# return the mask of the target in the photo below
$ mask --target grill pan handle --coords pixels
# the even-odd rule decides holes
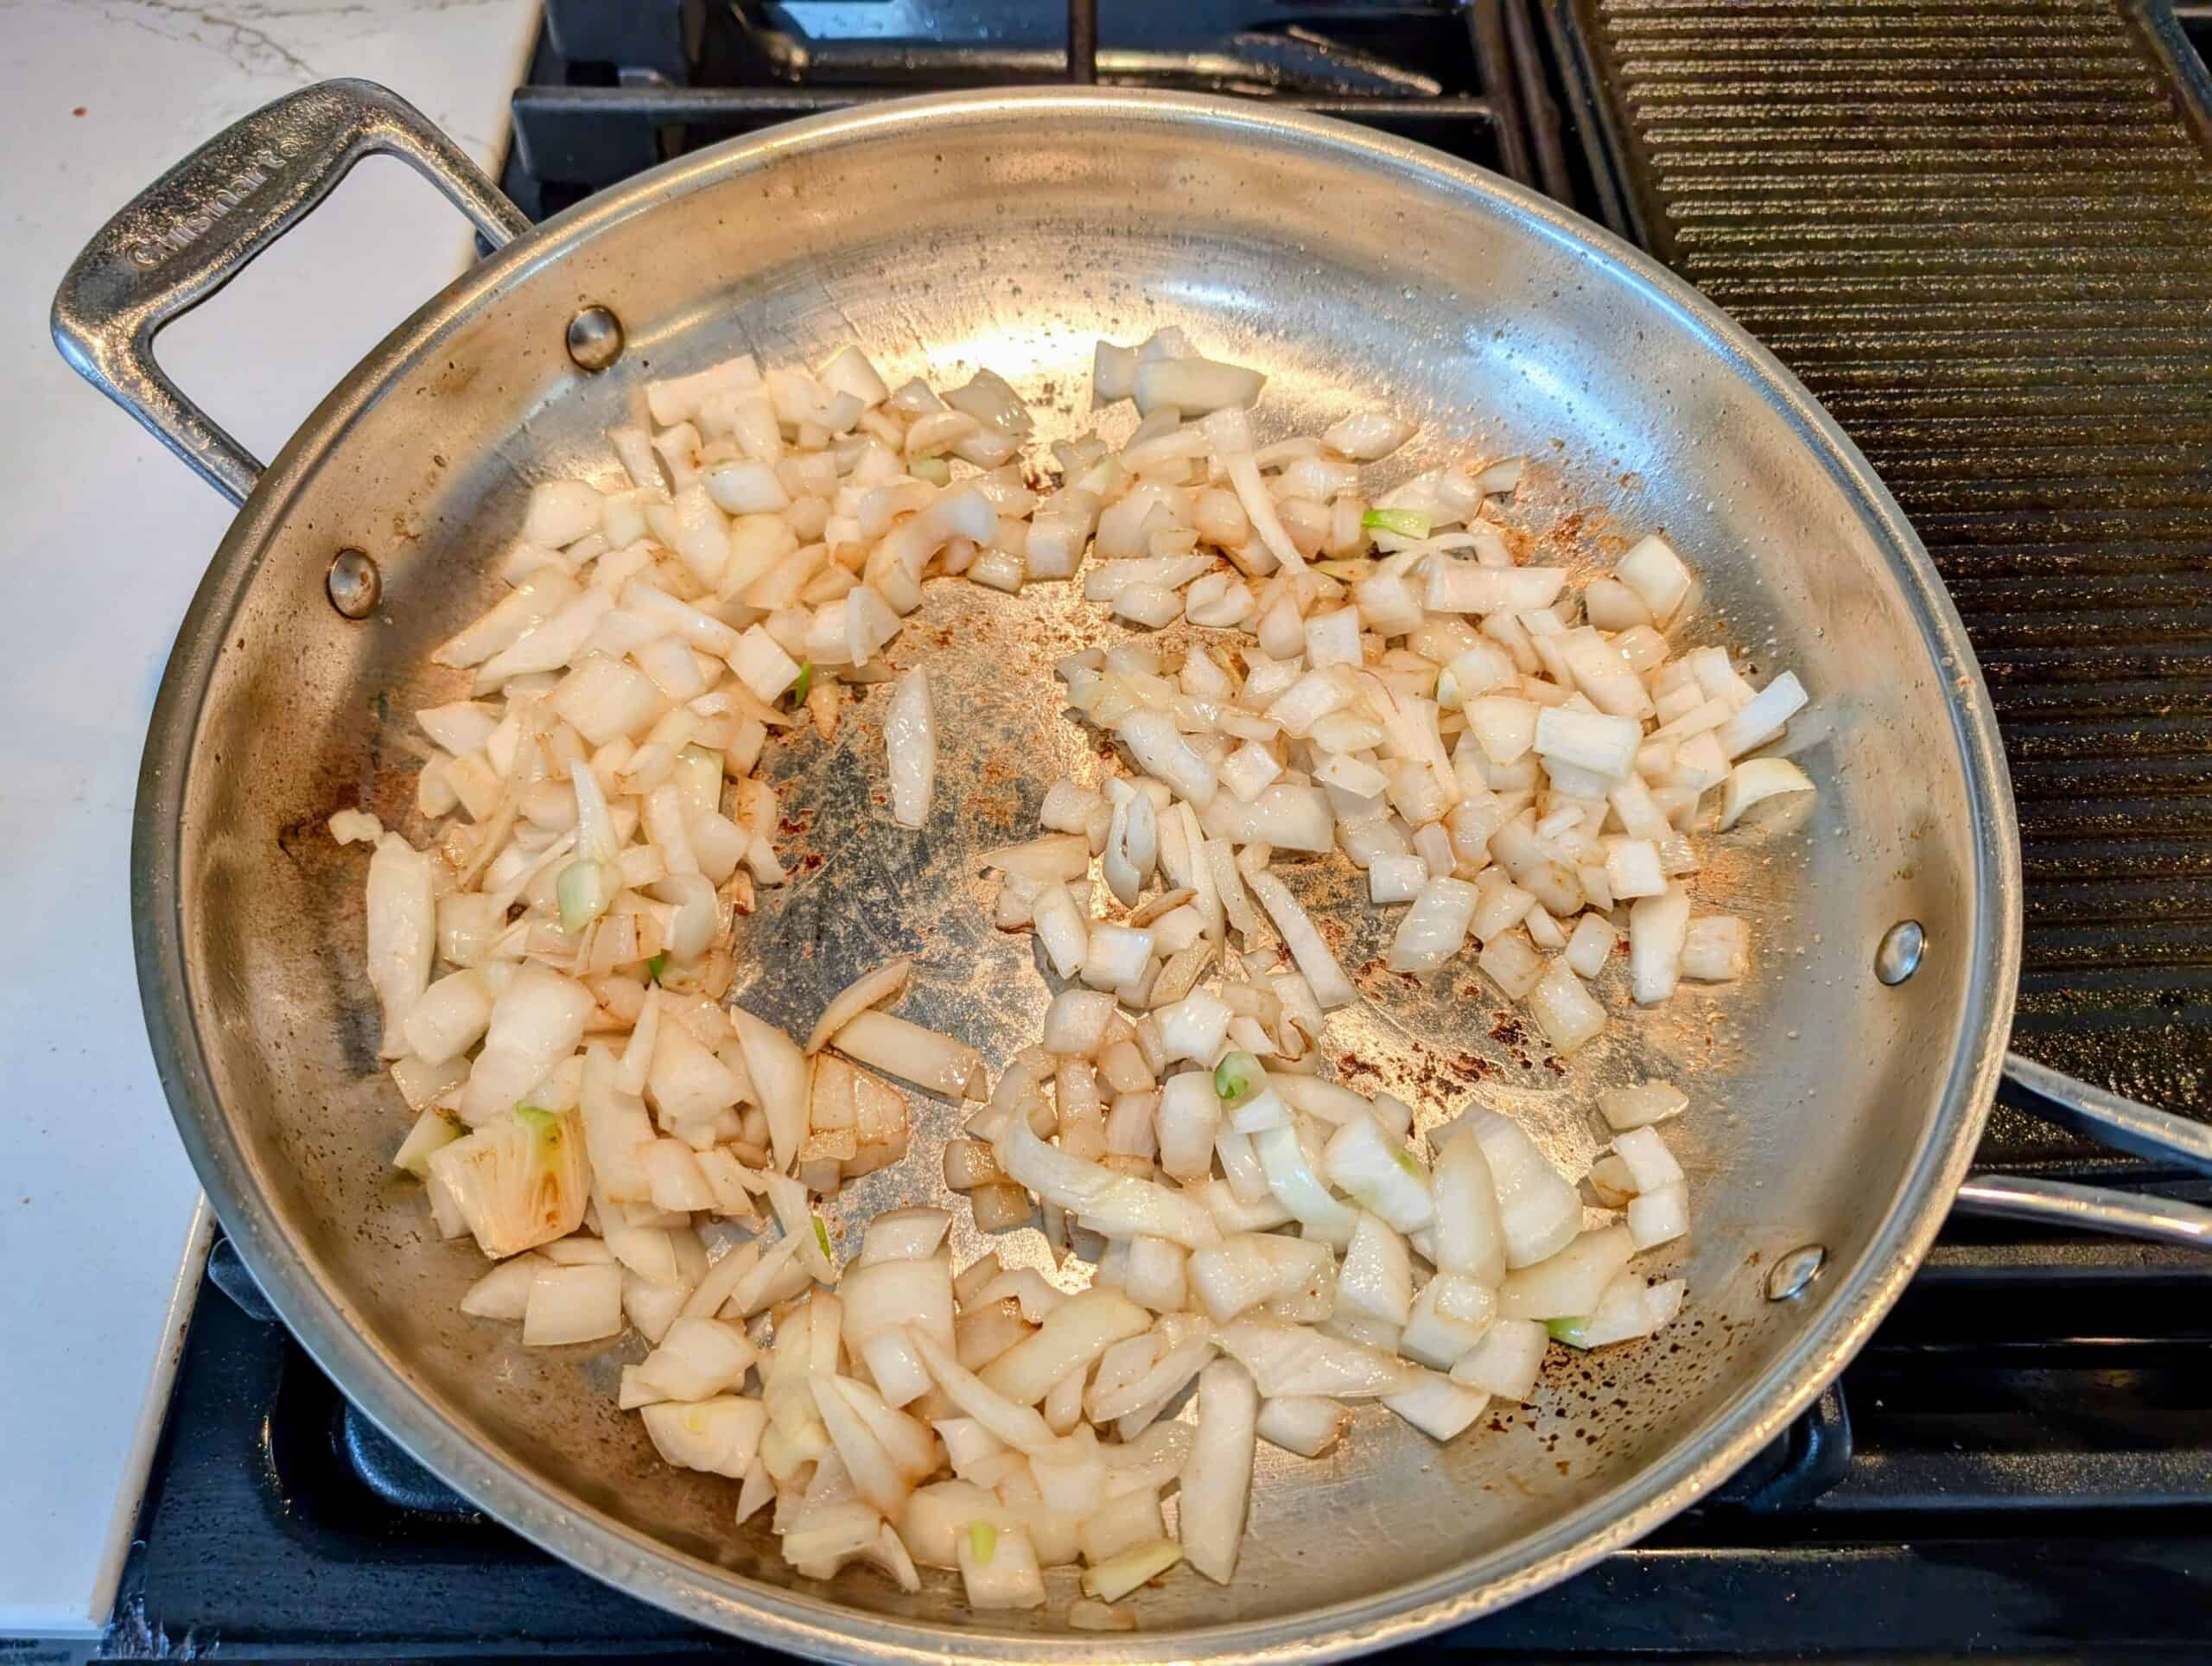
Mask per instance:
[[[2012,1053],[2007,1053],[1999,1097],[2009,1104],[2115,1149],[2212,1174],[2212,1127],[2139,1103]],[[1961,1186],[1955,1205],[1962,1212],[2009,1218],[2202,1249],[2212,1249],[2212,1210],[2181,1201],[2044,1178],[1979,1176]]]
[[[294,92],[239,120],[162,176],[107,223],[73,262],[57,292],[52,313],[53,337],[65,358],[235,504],[244,503],[263,465],[168,380],[152,356],[153,338],[171,321],[209,298],[321,201],[359,160],[375,153],[399,156],[440,188],[496,249],[528,229],[529,222],[471,160],[416,108],[387,89],[365,80],[337,79]]]

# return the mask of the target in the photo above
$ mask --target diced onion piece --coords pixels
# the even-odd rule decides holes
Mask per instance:
[[[833,1036],[830,1044],[855,1061],[956,1101],[964,1097],[980,1100],[985,1097],[981,1057],[972,1046],[879,1010],[870,1009],[856,1014]]]
[[[931,684],[926,666],[918,664],[902,675],[895,686],[883,726],[889,769],[893,821],[901,826],[918,829],[925,823],[933,796],[937,766],[937,732]]]
[[[1590,1314],[1606,1286],[1624,1268],[1635,1247],[1629,1229],[1623,1224],[1582,1233],[1550,1258],[1510,1271],[1498,1292],[1498,1311],[1503,1318],[1544,1319]]]
[[[1655,1128],[1646,1127],[1621,1133],[1613,1142],[1613,1148],[1628,1167],[1635,1192],[1647,1193],[1683,1180],[1682,1172]]]
[[[1174,1567],[1185,1556],[1184,1548],[1173,1540],[1164,1538],[1132,1548],[1085,1570],[1082,1579],[1083,1588],[1090,1596],[1108,1602],[1113,1602]]]
[[[1496,1317],[1496,1297],[1493,1289],[1458,1275],[1440,1271],[1428,1281],[1414,1297],[1399,1339],[1400,1353],[1438,1370],[1447,1370],[1477,1342]]]
[[[1564,959],[1554,960],[1528,995],[1529,1008],[1554,1050],[1563,1057],[1570,1055],[1602,1030],[1606,1021],[1603,1007],[1592,996]]]
[[[1310,1459],[1321,1456],[1341,1439],[1351,1420],[1349,1408],[1330,1397],[1307,1396],[1284,1396],[1265,1400],[1260,1407],[1255,1423],[1257,1435],[1274,1445]]]
[[[1541,709],[1537,714],[1532,741],[1533,749],[1548,763],[1562,763],[1613,781],[1626,778],[1633,771],[1637,753],[1643,738],[1641,727],[1634,719],[1556,707]]]
[[[1269,1318],[1246,1315],[1223,1327],[1217,1336],[1222,1348],[1246,1367],[1263,1396],[1316,1396],[1345,1398],[1374,1398],[1413,1386],[1416,1369],[1366,1345],[1306,1326]]]
[[[1723,754],[1732,760],[1777,737],[1789,719],[1806,705],[1808,696],[1793,672],[1784,671],[1770,682],[1754,698],[1713,733]]]
[[[1463,1137],[1445,1141],[1439,1150],[1431,1181],[1435,1209],[1430,1250],[1441,1275],[1459,1275],[1481,1286],[1494,1288],[1503,1278],[1507,1266],[1506,1239],[1500,1204],[1487,1157],[1478,1139]]]
[[[1518,1404],[1530,1402],[1548,1339],[1544,1324],[1540,1320],[1502,1318],[1492,1323],[1475,1346],[1454,1364],[1450,1375],[1454,1383]]]
[[[543,1261],[535,1269],[524,1311],[522,1340],[525,1346],[557,1346],[598,1340],[618,1333],[622,1327],[621,1269],[611,1263],[563,1266]]]
[[[1357,993],[1308,916],[1285,885],[1273,874],[1262,871],[1249,876],[1249,887],[1274,922],[1324,1011],[1355,1000]]]
[[[1131,396],[1137,364],[1136,350],[1101,339],[1095,345],[1093,375],[1093,407],[1096,408]]]
[[[1088,1059],[1095,1057],[1103,1046],[1117,1008],[1111,993],[1073,987],[1061,990],[1048,1008],[1043,1023],[1041,1046],[1046,1052],[1061,1057]]]
[[[1331,1183],[1353,1198],[1398,1232],[1413,1232],[1429,1225],[1434,1220],[1434,1205],[1427,1169],[1414,1154],[1384,1134],[1373,1118],[1362,1116],[1344,1123],[1330,1137],[1321,1161],[1322,1171]]]
[[[1534,743],[1541,711],[1531,701],[1510,696],[1483,695],[1465,703],[1468,729],[1490,762],[1501,767],[1513,765],[1529,751]]]
[[[1463,614],[1524,614],[1551,607],[1564,588],[1567,569],[1557,568],[1497,568],[1439,555],[1429,557],[1425,605],[1431,612]]]
[[[1687,1234],[1689,1225],[1686,1184],[1675,1182],[1636,1196],[1628,1202],[1626,1221],[1636,1250],[1642,1251]]]
[[[541,1256],[526,1252],[499,1264],[474,1282],[461,1299],[460,1309],[465,1315],[517,1322],[525,1317],[531,1289],[537,1269],[545,1263]]]
[[[1306,564],[1284,528],[1250,451],[1223,454],[1222,461],[1239,502],[1262,544],[1285,570],[1294,572],[1302,571]],[[1209,418],[1210,431],[1215,419]]]
[[[427,989],[437,939],[432,863],[395,833],[386,833],[378,842],[368,867],[365,903],[368,976],[383,1008],[384,1052],[394,1059],[409,1051],[402,1033],[411,1009]],[[524,1082],[516,1088],[517,1094],[531,1084]]]
[[[741,1007],[730,1009],[749,1078],[768,1121],[777,1169],[787,1172],[795,1161],[808,1126],[808,1071],[805,1055],[782,1031]]]
[[[1227,1583],[1234,1574],[1248,1506],[1254,1459],[1258,1398],[1253,1378],[1243,1365],[1233,1360],[1218,1360],[1206,1366],[1199,1376],[1197,1434],[1179,1484],[1179,1529],[1185,1556],[1198,1572],[1218,1583]]]
[[[1047,1598],[1035,1549],[1027,1531],[1017,1525],[999,1529],[985,1520],[977,1519],[955,1541],[966,1600],[976,1610],[1023,1609],[1040,1606]]]
[[[1026,843],[996,847],[982,853],[977,864],[1039,882],[1052,881],[1063,882],[1082,879],[1088,874],[1091,853],[1085,837],[1080,833],[1051,834]]]
[[[1155,410],[1173,410],[1186,416],[1202,416],[1226,406],[1249,406],[1256,400],[1267,379],[1262,373],[1238,366],[1193,357],[1154,359],[1135,365],[1131,388],[1141,416],[1149,416]]]
[[[1050,1451],[1059,1440],[1033,1408],[1018,1405],[988,1388],[973,1373],[960,1365],[950,1351],[922,1331],[910,1330],[907,1333],[944,1394],[966,1416],[973,1418],[997,1439],[1022,1452]]]
[[[727,1394],[695,1404],[669,1402],[645,1407],[641,1414],[648,1434],[662,1459],[674,1466],[741,1479],[751,1466],[766,1428],[766,1408],[759,1401]]]
[[[1109,1237],[1148,1236],[1168,1239],[1192,1249],[1217,1241],[1220,1231],[1203,1205],[1184,1193],[1122,1174],[1046,1144],[1034,1135],[1023,1117],[1012,1118],[998,1145],[1000,1164],[1011,1179]]]
[[[1452,1439],[1470,1427],[1488,1404],[1489,1394],[1459,1384],[1439,1371],[1421,1371],[1418,1381],[1410,1388],[1383,1398],[1384,1406],[1440,1443]]]
[[[1659,627],[1666,628],[1691,593],[1693,580],[1690,571],[1663,535],[1649,534],[1633,546],[1616,565],[1615,577],[1641,600]]]
[[[1212,1060],[1219,1051],[1230,1023],[1231,1011],[1218,997],[1205,990],[1197,990],[1157,1014],[1162,1047],[1171,1059],[1181,1059],[1202,1065]]]
[[[1323,431],[1323,443],[1340,456],[1363,462],[1377,461],[1400,448],[1416,431],[1414,425],[1383,412],[1362,412],[1345,416]]]
[[[1688,925],[1679,963],[1681,976],[1700,982],[1728,982],[1742,977],[1749,967],[1749,938],[1747,924],[1737,917],[1716,915],[1692,919]]]
[[[1160,1166],[1173,1178],[1184,1180],[1204,1180],[1210,1172],[1222,1106],[1212,1078],[1202,1070],[1170,1076],[1163,1084],[1156,1122]]]
[[[1511,1120],[1477,1107],[1468,1110],[1454,1123],[1431,1135],[1433,1146],[1439,1139],[1475,1138],[1488,1165],[1497,1199],[1508,1268],[1523,1267],[1553,1256],[1572,1241],[1581,1223],[1581,1201],[1573,1185],[1561,1176],[1520,1127]]]
[[[1431,971],[1458,953],[1465,942],[1478,894],[1475,885],[1444,875],[1428,880],[1400,923],[1389,953],[1388,964],[1394,972]]]
[[[810,1055],[819,1052],[853,1016],[896,997],[905,988],[911,976],[912,960],[902,957],[860,976],[834,997],[810,1033],[804,1051]]]
[[[1680,1279],[1650,1286],[1640,1276],[1624,1270],[1609,1284],[1588,1314],[1550,1321],[1549,1335],[1576,1348],[1595,1348],[1652,1333],[1673,1318],[1680,1306],[1683,1287]]]
[[[1116,724],[1116,730],[1141,769],[1163,783],[1202,811],[1214,798],[1217,778],[1215,767],[1198,754],[1178,731],[1173,721],[1163,713],[1141,709],[1131,711]]]
[[[1796,765],[1783,758],[1749,759],[1734,766],[1724,785],[1719,828],[1724,830],[1732,827],[1754,806],[1774,797],[1815,791],[1813,783]]]
[[[1599,1106],[1608,1125],[1615,1130],[1626,1130],[1648,1126],[1681,1113],[1688,1106],[1687,1096],[1671,1082],[1647,1081],[1639,1084],[1603,1090],[1598,1096]]]
[[[573,1054],[596,1004],[588,988],[533,963],[518,971],[493,1005],[484,1046],[475,1060],[460,1103],[461,1119],[477,1127],[502,1118],[562,1060]]]
[[[1337,1312],[1402,1327],[1408,1319],[1413,1293],[1410,1260],[1405,1239],[1371,1213],[1360,1212],[1338,1275],[1335,1305]]]
[[[756,624],[744,632],[728,658],[728,663],[746,688],[762,702],[772,703],[798,680],[801,667],[763,626]]]
[[[950,1230],[952,1216],[945,1210],[924,1206],[909,1206],[881,1211],[870,1220],[865,1231],[860,1266],[888,1261],[924,1261],[932,1256]],[[850,1300],[848,1295],[847,1335],[851,1335]]]
[[[1358,1212],[1334,1197],[1310,1163],[1294,1127],[1284,1126],[1262,1131],[1254,1142],[1268,1190],[1300,1224],[1305,1235],[1339,1247],[1350,1243]]]
[[[737,1389],[760,1355],[741,1328],[712,1318],[677,1317],[659,1344],[636,1369],[637,1381],[669,1401],[697,1402]]]
[[[1680,962],[1688,925],[1690,902],[1688,894],[1676,887],[1660,895],[1638,899],[1630,909],[1630,972],[1633,997],[1639,1005],[1655,1005],[1673,995],[1680,976]]]
[[[1065,1300],[1046,1317],[1042,1328],[989,1363],[978,1374],[983,1383],[1017,1404],[1032,1405],[1044,1399],[1050,1389],[1071,1372],[1084,1374],[1111,1344],[1143,1332],[1150,1325],[1150,1314],[1115,1291],[1096,1286]]]
[[[1154,941],[1152,932],[1096,920],[1091,925],[1081,976],[1084,982],[1098,989],[1115,989],[1136,982],[1152,958]]]
[[[1594,912],[1581,915],[1568,939],[1564,958],[1580,976],[1586,980],[1595,979],[1611,958],[1618,939],[1618,932],[1609,921]]]

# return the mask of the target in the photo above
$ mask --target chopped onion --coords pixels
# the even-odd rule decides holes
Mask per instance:
[[[1220,1232],[1205,1207],[1183,1194],[1072,1156],[1037,1139],[1024,1118],[1014,1117],[998,1144],[999,1163],[1011,1179],[1110,1237],[1143,1235],[1163,1238],[1195,1249],[1217,1240]]]
[[[1588,992],[1567,961],[1553,960],[1529,994],[1529,1009],[1554,1050],[1563,1057],[1570,1055],[1601,1031],[1605,1021],[1604,1009]]]
[[[1538,1320],[1500,1317],[1487,1328],[1480,1340],[1454,1364],[1450,1374],[1454,1383],[1518,1403],[1529,1402],[1541,1367],[1548,1339],[1545,1326]]]
[[[1313,923],[1286,886],[1271,874],[1262,872],[1249,876],[1249,887],[1276,926],[1324,1010],[1345,1004],[1356,998],[1356,992]]]
[[[1680,962],[1688,932],[1690,903],[1688,895],[1677,887],[1671,887],[1662,894],[1638,899],[1630,909],[1630,972],[1634,999],[1642,1006],[1662,1002],[1674,993],[1680,973]]]
[[[912,971],[912,960],[902,957],[860,976],[833,998],[810,1032],[804,1051],[810,1055],[820,1052],[836,1033],[855,1015],[896,997],[906,987]]]
[[[1688,569],[1663,536],[1651,533],[1634,545],[1616,565],[1615,576],[1643,602],[1656,625],[1665,629],[1689,596],[1694,582]]]
[[[1332,1196],[1310,1161],[1294,1127],[1281,1127],[1263,1131],[1253,1142],[1267,1188],[1308,1236],[1340,1248],[1349,1243],[1358,1213]]]
[[[1385,1134],[1373,1117],[1362,1116],[1344,1123],[1330,1137],[1321,1161],[1322,1173],[1335,1185],[1399,1232],[1414,1232],[1429,1225],[1436,1217],[1427,1171],[1419,1160]]]
[[[1350,1410],[1334,1399],[1307,1396],[1283,1396],[1263,1401],[1255,1423],[1258,1435],[1270,1443],[1309,1459],[1320,1457],[1342,1438],[1351,1421]]]
[[[1807,704],[1808,697],[1793,672],[1783,671],[1713,733],[1719,750],[1731,760],[1777,737],[1791,717]]]
[[[1516,1123],[1478,1107],[1468,1110],[1455,1123],[1432,1135],[1432,1141],[1471,1137],[1478,1142],[1495,1186],[1509,1269],[1529,1265],[1557,1253],[1573,1239],[1581,1220],[1581,1203],[1573,1186],[1557,1172]]]
[[[557,1346],[598,1340],[618,1333],[622,1325],[620,1269],[610,1263],[563,1266],[543,1261],[535,1269],[524,1315],[522,1339],[524,1346]]]
[[[1749,967],[1749,930],[1743,919],[1730,916],[1706,916],[1688,920],[1678,963],[1681,977],[1700,982],[1728,982],[1742,977]]]
[[[1254,1460],[1259,1396],[1251,1374],[1235,1360],[1217,1360],[1200,1373],[1197,1433],[1181,1480],[1179,1528],[1185,1556],[1198,1571],[1218,1583],[1227,1583],[1233,1575],[1244,1526]]]
[[[1477,887],[1447,875],[1427,881],[1401,921],[1387,958],[1390,970],[1403,972],[1431,971],[1458,953],[1465,941],[1477,904]]]
[[[855,1061],[956,1101],[984,1097],[981,1058],[973,1047],[888,1014],[872,1009],[857,1014],[833,1035],[830,1045]]]
[[[1431,1256],[1442,1275],[1458,1275],[1482,1286],[1494,1287],[1502,1281],[1507,1268],[1507,1242],[1500,1193],[1494,1183],[1488,1158],[1478,1138],[1463,1137],[1445,1141],[1438,1154],[1432,1180],[1435,1212]]]
[[[1374,1398],[1413,1386],[1416,1369],[1363,1345],[1279,1319],[1247,1315],[1222,1328],[1217,1336],[1221,1347],[1249,1370],[1261,1395],[1270,1399],[1287,1396]]]
[[[1814,784],[1796,764],[1781,758],[1761,758],[1745,760],[1732,768],[1724,785],[1719,828],[1725,830],[1734,826],[1751,808],[1773,797],[1815,792]]]
[[[1187,416],[1200,416],[1227,406],[1249,406],[1256,400],[1267,379],[1258,372],[1195,357],[1152,359],[1136,364],[1130,389],[1141,416],[1168,409]]]
[[[1422,1371],[1413,1387],[1383,1398],[1384,1406],[1437,1441],[1449,1440],[1466,1430],[1487,1405],[1490,1395],[1461,1385],[1438,1371]]]
[[[1686,1184],[1677,1181],[1631,1199],[1627,1208],[1627,1224],[1636,1250],[1640,1252],[1687,1234],[1689,1225]]]
[[[1552,1256],[1541,1262],[1522,1265],[1508,1274],[1498,1292],[1498,1312],[1503,1318],[1543,1319],[1589,1314],[1607,1285],[1625,1266],[1634,1249],[1629,1228],[1617,1225],[1580,1234]]]

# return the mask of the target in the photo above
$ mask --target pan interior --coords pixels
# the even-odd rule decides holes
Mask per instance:
[[[496,595],[491,570],[536,480],[616,471],[603,430],[642,410],[641,383],[742,351],[809,365],[856,340],[892,381],[998,370],[1033,404],[1046,438],[1087,428],[1090,344],[1179,324],[1204,353],[1264,369],[1263,441],[1376,405],[1423,423],[1405,470],[1465,448],[1535,460],[1514,518],[1544,557],[1601,565],[1644,531],[1664,529],[1706,587],[1686,642],[1730,642],[1765,676],[1794,667],[1815,699],[1792,743],[1821,791],[1802,828],[1770,825],[1708,841],[1700,906],[1750,918],[1758,965],[1746,983],[1634,1014],[1609,970],[1606,1033],[1559,1070],[1468,963],[1419,985],[1374,969],[1388,928],[1339,858],[1293,869],[1368,998],[1332,1021],[1327,1048],[1355,1084],[1400,1092],[1428,1124],[1477,1099],[1516,1115],[1572,1173],[1598,1150],[1597,1088],[1649,1075],[1680,1082],[1694,1109],[1667,1130],[1692,1183],[1694,1237],[1654,1268],[1688,1277],[1685,1317],[1655,1340],[1552,1364],[1536,1407],[1496,1413],[1446,1447],[1374,1411],[1320,1463],[1264,1449],[1243,1567],[1228,1589],[1183,1574],[1135,1599],[1145,1627],[1284,1625],[1341,1604],[1399,1605],[1510,1583],[1680,1477],[1702,1445],[1757,1437],[1783,1390],[1808,1388],[1893,1268],[1868,1262],[1973,1109],[1946,1096],[1962,1033],[1987,1021],[1975,904],[1991,881],[1948,679],[1930,651],[1923,575],[1793,412],[1668,295],[1467,171],[1406,166],[1408,152],[1201,103],[994,99],[814,124],[690,161],[579,209],[418,316],[302,431],[238,524],[200,604],[212,647],[173,854],[189,1004],[219,1112],[200,1144],[230,1151],[226,1188],[266,1200],[239,1229],[252,1257],[301,1256],[394,1389],[340,1380],[393,1422],[457,1425],[444,1467],[522,1526],[618,1577],[639,1564],[562,1541],[563,1507],[576,1504],[692,1562],[637,1587],[740,1630],[768,1586],[880,1645],[906,1620],[950,1630],[961,1647],[1039,1657],[1074,1590],[1067,1573],[1036,1615],[970,1617],[946,1575],[909,1597],[862,1570],[820,1587],[794,1578],[763,1525],[732,1527],[735,1485],[665,1468],[612,1393],[632,1347],[525,1353],[512,1328],[462,1319],[455,1300],[484,1263],[435,1237],[416,1188],[388,1167],[406,1119],[377,1058],[361,948],[362,850],[333,846],[323,819],[358,803],[421,838],[410,783],[423,747],[409,714],[464,691],[427,652]],[[850,976],[895,952],[918,959],[909,1014],[970,1039],[995,1063],[1028,1040],[1049,994],[1026,936],[993,931],[976,853],[1030,830],[1050,779],[1099,769],[1098,739],[1061,715],[1052,659],[1118,632],[1062,583],[1010,597],[938,582],[893,652],[933,664],[945,759],[931,826],[902,834],[883,811],[880,688],[848,706],[838,735],[771,749],[795,879],[743,927],[736,999],[797,1029]],[[874,1206],[942,1198],[938,1157],[954,1110],[921,1100],[913,1154],[840,1200],[841,1248]],[[369,624],[340,620],[321,595],[331,554],[353,545],[382,564],[385,602]],[[568,316],[594,301],[622,318],[630,350],[604,375],[575,372],[561,345]],[[1928,962],[1904,990],[1872,977],[1875,940],[1901,919],[1927,925]],[[1807,1243],[1829,1250],[1828,1272],[1797,1302],[1763,1298],[1768,1266]],[[1028,1230],[1000,1242],[1009,1260],[1045,1261]],[[1144,1644],[1070,1644],[1093,1656]]]

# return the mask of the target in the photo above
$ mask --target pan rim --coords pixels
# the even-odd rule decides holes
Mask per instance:
[[[814,1657],[883,1663],[948,1659],[1130,1662],[1161,1656],[1293,1663],[1332,1659],[1413,1640],[1529,1597],[1641,1538],[1724,1480],[1805,1408],[1858,1350],[1919,1265],[1970,1162],[2000,1071],[2020,953],[2019,861],[2012,794],[1988,692],[1957,614],[1904,515],[1853,444],[1790,372],[1704,297],[1638,250],[1527,188],[1420,145],[1322,117],[1212,95],[1057,87],[956,92],[885,101],[790,123],[664,164],[564,211],[475,266],[401,323],[336,387],[285,445],[226,532],[182,621],[152,715],[141,771],[130,862],[135,957],[156,1066],[183,1142],[228,1234],[292,1333],[357,1406],[432,1471],[513,1530],[588,1574],[696,1622]],[[736,1574],[673,1549],[505,1461],[386,1358],[277,1211],[229,1128],[193,1017],[177,862],[193,742],[220,645],[292,498],[390,383],[454,323],[513,283],[628,216],[795,155],[836,149],[916,121],[989,125],[1012,114],[1188,127],[1214,138],[1304,148],[1350,165],[1415,180],[1471,209],[1487,209],[1595,261],[1666,310],[1792,428],[1882,550],[1947,689],[1947,710],[1974,811],[1974,940],[1952,1065],[1901,1188],[1826,1313],[1755,1381],[1713,1408],[1662,1463],[1635,1471],[1533,1537],[1480,1562],[1295,1616],[1131,1635],[1001,1633],[892,1618]]]

